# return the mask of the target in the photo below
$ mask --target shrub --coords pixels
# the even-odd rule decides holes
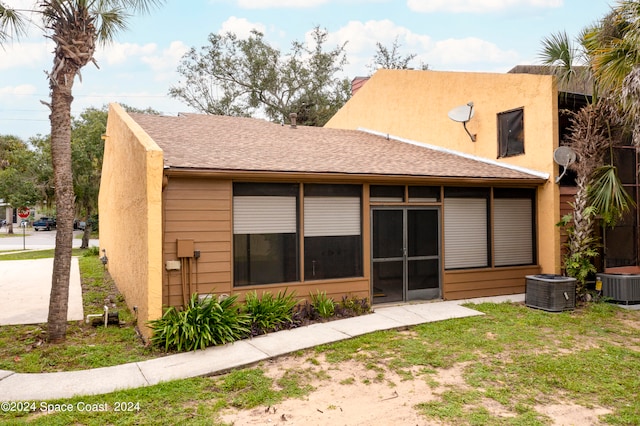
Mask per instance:
[[[367,298],[360,299],[356,297],[351,297],[343,296],[342,300],[337,304],[336,309],[336,315],[342,317],[350,317],[363,315],[371,312],[371,306]]]
[[[99,247],[95,246],[90,246],[92,247],[87,248],[85,252],[83,253],[83,257],[99,256]]]
[[[311,300],[311,304],[317,312],[320,317],[325,319],[333,316],[335,312],[335,305],[333,299],[327,296],[326,292],[321,292],[318,290],[316,294],[310,294]]]
[[[191,297],[188,306],[184,309],[169,308],[160,319],[148,322],[153,331],[151,342],[156,345],[162,346],[167,350],[174,349],[180,351],[203,349],[209,346],[224,344],[241,339],[249,333],[247,316],[234,306],[237,296],[220,299],[214,297],[201,299],[194,293]]]
[[[280,292],[274,297],[272,293],[268,292],[263,292],[262,297],[258,298],[257,294],[254,290],[246,295],[244,308],[250,319],[251,323],[251,335],[257,335],[289,328],[293,327],[293,309],[298,303],[294,293]]]

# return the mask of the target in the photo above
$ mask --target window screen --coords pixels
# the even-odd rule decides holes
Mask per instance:
[[[498,157],[500,158],[524,154],[524,108],[514,110],[505,112],[498,114],[498,137],[499,141]]]
[[[354,185],[315,185],[305,185],[304,210],[304,262],[305,280],[311,280],[362,276],[361,198],[361,187]]]
[[[234,184],[233,210],[234,256],[234,285],[240,286],[298,281],[298,257],[297,224],[298,186],[287,184],[241,184]]]

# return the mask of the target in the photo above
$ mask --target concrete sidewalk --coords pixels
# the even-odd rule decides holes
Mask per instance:
[[[232,369],[251,365],[260,361],[319,345],[347,339],[375,331],[401,328],[423,323],[481,315],[481,312],[461,306],[465,303],[500,302],[524,302],[524,294],[457,301],[419,303],[375,308],[375,312],[369,315],[315,324],[291,330],[286,330],[207,349],[168,356],[140,362],[88,370],[54,373],[26,374],[0,370],[0,401],[28,401],[68,398],[75,396],[104,394],[118,390],[148,386],[172,380],[211,375]]]

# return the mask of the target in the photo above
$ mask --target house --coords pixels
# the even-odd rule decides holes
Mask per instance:
[[[173,117],[128,113],[116,103],[110,106],[99,200],[101,245],[109,260],[107,267],[130,307],[136,310],[141,325],[162,315],[163,306],[181,306],[192,293],[221,295],[289,291],[302,298],[321,290],[337,301],[344,296],[366,297],[375,304],[439,298],[454,299],[524,292],[524,276],[541,272],[554,273],[558,268],[554,243],[558,238],[554,220],[557,190],[552,181],[557,170],[547,158],[528,150],[530,131],[540,135],[533,140],[551,151],[557,138],[557,116],[545,111],[556,106],[549,94],[534,102],[525,99],[532,84],[551,93],[554,88],[551,77],[507,77],[527,89],[522,98],[494,104],[469,92],[445,103],[424,122],[453,143],[449,148],[439,146],[425,133],[401,133],[403,126],[415,126],[416,115],[399,117],[398,125],[387,132],[375,131],[375,121],[363,124],[372,130],[325,128],[275,124],[259,119],[189,114]],[[496,150],[496,111],[516,109],[526,107],[526,155],[531,161],[493,159],[481,149],[490,138]],[[447,119],[447,109],[470,100],[478,103],[478,113],[468,125],[478,138],[472,143],[460,124]],[[376,73],[352,100],[365,99],[378,78]],[[342,110],[331,123],[335,128],[344,123]],[[356,111],[351,101],[345,108],[346,115]],[[493,84],[502,86],[501,77],[495,76]],[[480,92],[490,89],[488,81]]]

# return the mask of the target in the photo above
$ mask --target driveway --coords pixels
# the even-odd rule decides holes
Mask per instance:
[[[46,259],[9,261],[0,261],[0,317],[0,325],[37,324],[47,322],[49,302],[51,289],[53,265],[53,258]],[[55,231],[48,231],[36,232],[30,229],[26,231],[31,234],[23,239],[21,235],[22,229],[15,227],[16,237],[0,238],[0,251],[21,251],[24,245],[27,250],[42,249],[55,248]],[[84,319],[83,312],[82,295],[78,262],[77,258],[72,258],[71,267],[68,313],[68,320],[73,321]],[[73,246],[80,247],[81,239],[74,239]],[[99,246],[99,242],[91,239],[90,246]]]
[[[47,322],[52,279],[53,258],[46,259],[10,261],[0,261],[0,295],[0,325],[37,324]],[[83,313],[82,294],[78,262],[78,258],[72,258],[69,294],[68,321],[83,320]]]

